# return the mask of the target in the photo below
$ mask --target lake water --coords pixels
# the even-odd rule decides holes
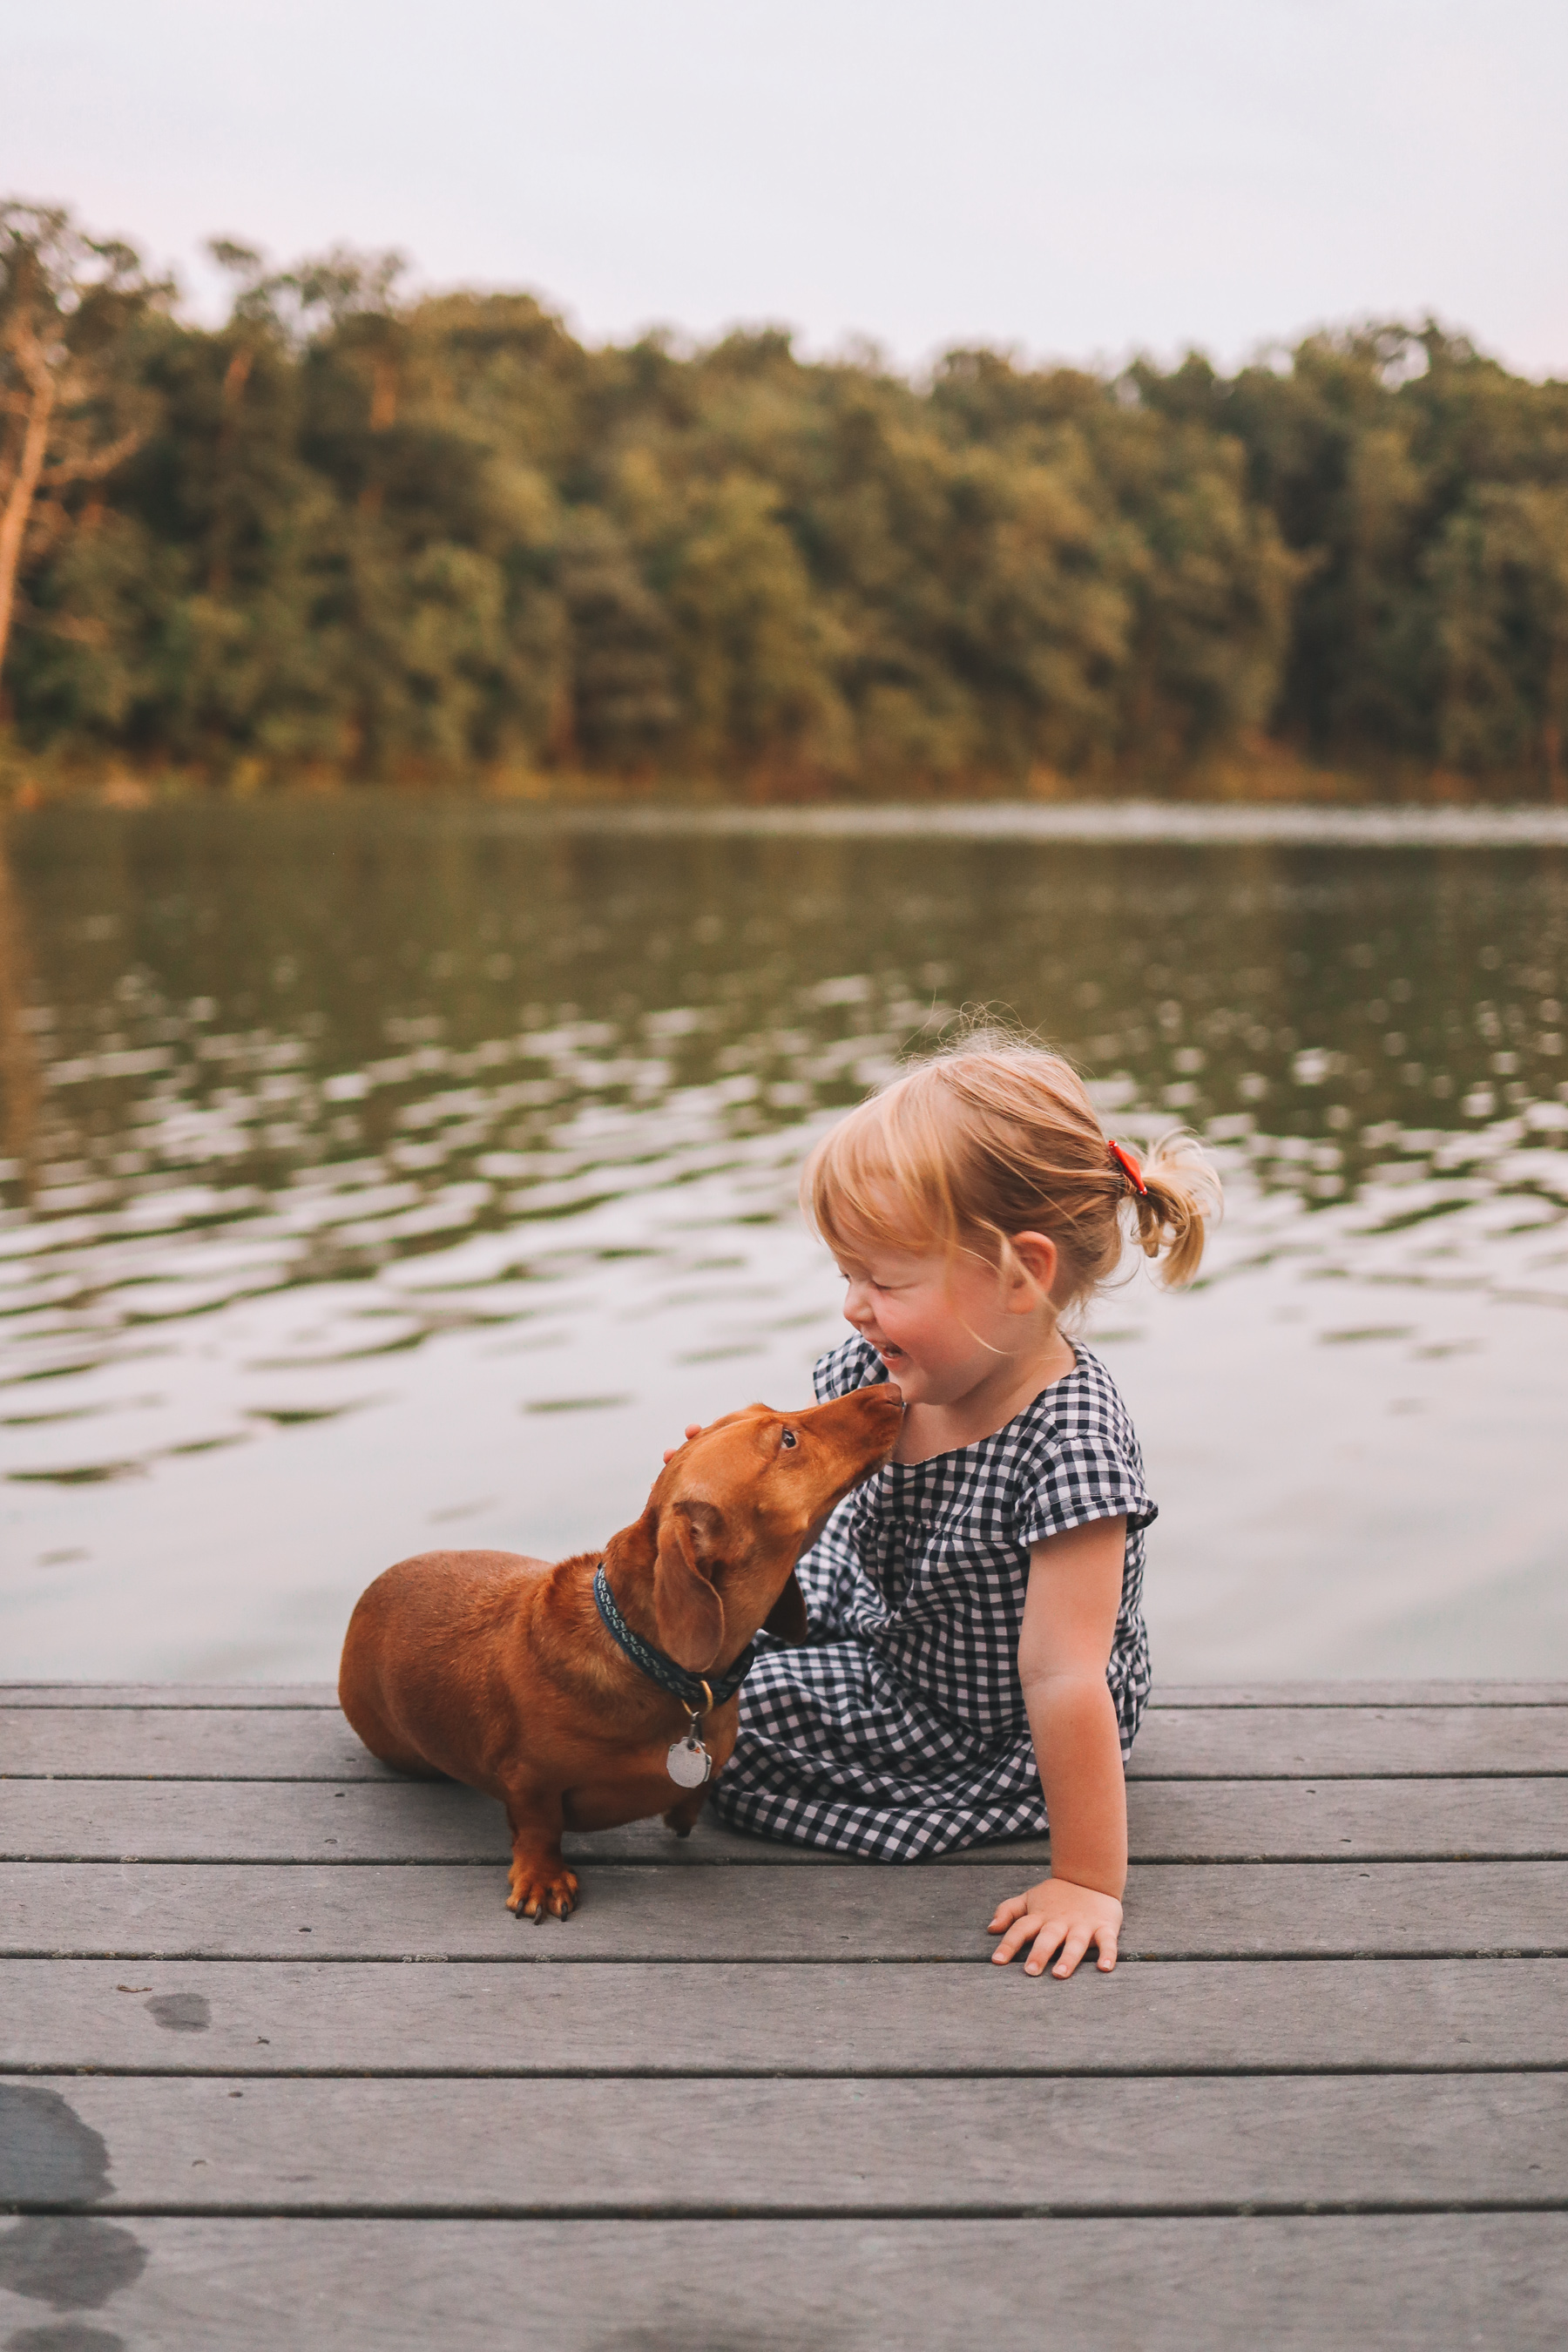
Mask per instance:
[[[1187,1123],[1207,1138],[1227,1184],[1227,1216],[1199,1287],[1165,1297],[1139,1270],[1097,1307],[1090,1329],[1134,1410],[1162,1517],[1151,1538],[1149,1607],[1157,1677],[1568,1674],[1568,850],[834,835],[772,817],[752,831],[386,797],[41,810],[10,821],[0,1001],[7,1125],[0,1249],[0,1674],[37,1677],[328,1677],[354,1596],[393,1558],[443,1543],[559,1552],[596,1543],[633,1516],[680,1427],[748,1401],[805,1402],[813,1358],[842,1334],[836,1275],[793,1208],[795,1170],[818,1128],[968,1003],[1005,1007],[1077,1056],[1128,1141]]]

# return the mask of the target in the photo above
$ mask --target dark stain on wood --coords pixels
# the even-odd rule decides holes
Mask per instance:
[[[167,2031],[179,2033],[205,2032],[210,2030],[211,2019],[210,2003],[205,1995],[183,1991],[151,1998],[143,2004],[158,2024]]]

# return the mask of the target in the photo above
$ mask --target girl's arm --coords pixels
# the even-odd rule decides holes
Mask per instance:
[[[1060,1946],[1055,1975],[1069,1977],[1091,1943],[1097,1946],[1100,1970],[1114,1968],[1127,1864],[1125,1789],[1118,1725],[1105,1675],[1122,1588],[1126,1521],[1120,1517],[1091,1523],[1034,1544],[1018,1654],[1019,1669],[1050,1827],[1051,1871],[1047,1880],[1000,1905],[989,1927],[1004,1937],[993,1958],[1005,1963],[1027,1942],[1033,1945],[1025,1972],[1039,1974]]]

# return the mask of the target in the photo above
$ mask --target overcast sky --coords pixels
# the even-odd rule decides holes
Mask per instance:
[[[405,249],[421,282],[530,286],[591,337],[622,336],[657,321],[704,337],[735,321],[788,321],[815,350],[868,335],[905,364],[965,341],[1083,358],[1203,346],[1226,361],[1325,320],[1434,311],[1520,368],[1568,374],[1568,6],[1563,0],[57,0],[26,10],[5,6],[0,189],[72,204],[90,226],[127,234],[201,295],[200,240],[232,234],[288,257],[339,241]]]

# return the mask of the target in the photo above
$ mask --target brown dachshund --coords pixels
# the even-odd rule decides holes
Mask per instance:
[[[678,1449],[655,1484],[643,1516],[603,1549],[554,1563],[498,1551],[428,1552],[389,1568],[360,1598],[347,1631],[339,1681],[342,1709],[366,1747],[390,1766],[426,1777],[447,1775],[502,1801],[513,1839],[508,1907],[529,1917],[565,1917],[575,1906],[579,1882],[561,1855],[563,1829],[599,1830],[659,1813],[678,1834],[689,1833],[706,1797],[706,1776],[722,1768],[735,1742],[739,1682],[757,1629],[800,1640],[807,1628],[794,1564],[840,1500],[892,1454],[903,1410],[897,1387],[883,1383],[792,1415],[757,1404],[716,1422]]]

